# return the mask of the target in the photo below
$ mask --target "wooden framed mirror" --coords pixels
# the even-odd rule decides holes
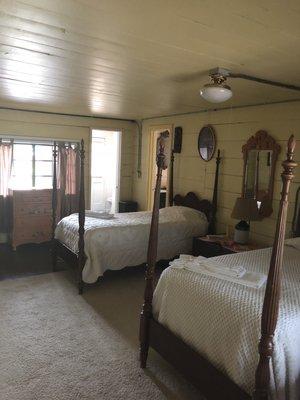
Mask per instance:
[[[199,133],[198,140],[198,151],[201,158],[205,161],[210,161],[212,158],[214,154],[216,147],[216,138],[214,129],[211,125],[207,125],[202,128]]]
[[[242,148],[244,161],[243,182],[242,196],[248,198],[253,198],[257,200],[259,211],[261,218],[269,217],[273,212],[272,201],[273,203],[274,180],[276,162],[281,149],[280,145],[276,142],[274,138],[269,135],[266,131],[260,130],[253,136],[252,136]]]

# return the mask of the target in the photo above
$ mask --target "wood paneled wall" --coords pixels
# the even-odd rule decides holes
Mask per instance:
[[[133,164],[134,155],[133,144],[135,140],[136,130],[136,124],[131,122],[96,118],[88,118],[29,112],[20,111],[0,110],[0,135],[7,135],[43,138],[78,140],[83,138],[85,142],[86,156],[86,186],[86,206],[88,209],[90,202],[90,129],[92,128],[101,129],[122,130],[121,168],[120,197],[122,200],[132,199],[133,173],[134,162]]]
[[[221,151],[222,160],[220,168],[219,199],[219,204],[217,216],[219,233],[225,232],[228,225],[231,231],[237,221],[231,218],[231,212],[236,198],[241,194],[243,165],[241,147],[258,129],[264,129],[278,141],[282,147],[276,169],[274,197],[274,211],[271,217],[251,224],[251,232],[254,240],[267,244],[272,243],[279,204],[281,185],[281,169],[280,165],[285,156],[285,146],[288,138],[292,132],[298,140],[295,161],[300,162],[300,102],[251,107],[178,116],[151,119],[143,121],[142,172],[142,176],[139,180],[135,173],[133,192],[133,198],[138,201],[141,209],[146,209],[147,203],[146,195],[147,191],[147,172],[149,143],[148,138],[150,130],[153,125],[171,124],[175,126],[182,126],[183,134],[182,153],[176,155],[174,174],[174,193],[184,194],[191,190],[202,196],[211,199],[213,189],[215,165],[215,159],[207,163],[201,160],[198,154],[197,145],[198,134],[201,127],[206,124],[212,124],[216,130],[217,146]],[[292,218],[296,189],[300,184],[300,168],[297,168],[295,180],[292,185],[290,198],[291,204],[289,208],[287,234],[290,234]],[[137,146],[134,151],[137,153]]]

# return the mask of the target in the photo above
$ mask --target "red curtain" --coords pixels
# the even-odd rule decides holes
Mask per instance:
[[[58,143],[58,161],[57,172],[58,190],[60,201],[60,219],[75,212],[78,212],[79,196],[80,174],[80,167],[79,146],[78,144],[64,143]]]

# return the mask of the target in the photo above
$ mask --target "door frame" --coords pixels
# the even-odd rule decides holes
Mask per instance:
[[[117,162],[116,169],[117,167],[116,174],[116,193],[115,197],[116,207],[115,206],[116,211],[114,212],[119,212],[120,191],[121,177],[122,149],[122,145],[123,129],[119,128],[105,127],[90,127],[90,134],[89,153],[88,151],[89,157],[89,176],[88,183],[89,203],[90,209],[92,205],[91,203],[92,181],[92,144],[93,138],[92,133],[97,130],[100,131],[108,131],[115,132],[119,133],[118,137]]]
[[[170,141],[171,145],[169,151],[168,157],[170,161],[170,159],[173,146],[173,124],[162,124],[158,125],[153,125],[149,127],[149,135],[148,156],[149,154],[148,161],[148,166],[147,189],[147,210],[151,211],[153,207],[153,184],[155,181],[156,172],[156,168],[154,168],[155,163],[156,151],[156,137],[157,133],[163,131],[168,130],[170,135]],[[166,204],[168,204],[169,188],[169,172],[168,174],[167,181],[167,185]]]

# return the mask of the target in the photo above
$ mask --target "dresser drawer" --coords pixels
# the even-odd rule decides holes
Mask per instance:
[[[18,245],[19,245],[27,243],[40,243],[48,241],[50,241],[52,237],[51,230],[42,230],[38,228],[35,230],[30,231],[26,230],[21,230],[21,229],[14,232],[12,244],[15,249]]]
[[[26,216],[21,216],[14,221],[14,230],[19,229],[25,229],[25,228],[30,231],[34,230],[38,228],[42,229],[46,229],[50,228],[51,230],[52,219],[50,215],[40,216],[35,214],[30,217]]]
[[[40,216],[47,215],[52,215],[52,207],[50,203],[40,203],[34,204],[36,203],[25,204],[27,203],[21,205],[15,206],[14,212],[16,217],[25,215],[32,216],[36,215]]]
[[[47,201],[47,202],[51,203],[52,195],[52,189],[45,189],[41,190],[31,190],[13,191],[13,197],[16,202],[29,203],[33,202],[36,203],[43,202]]]

